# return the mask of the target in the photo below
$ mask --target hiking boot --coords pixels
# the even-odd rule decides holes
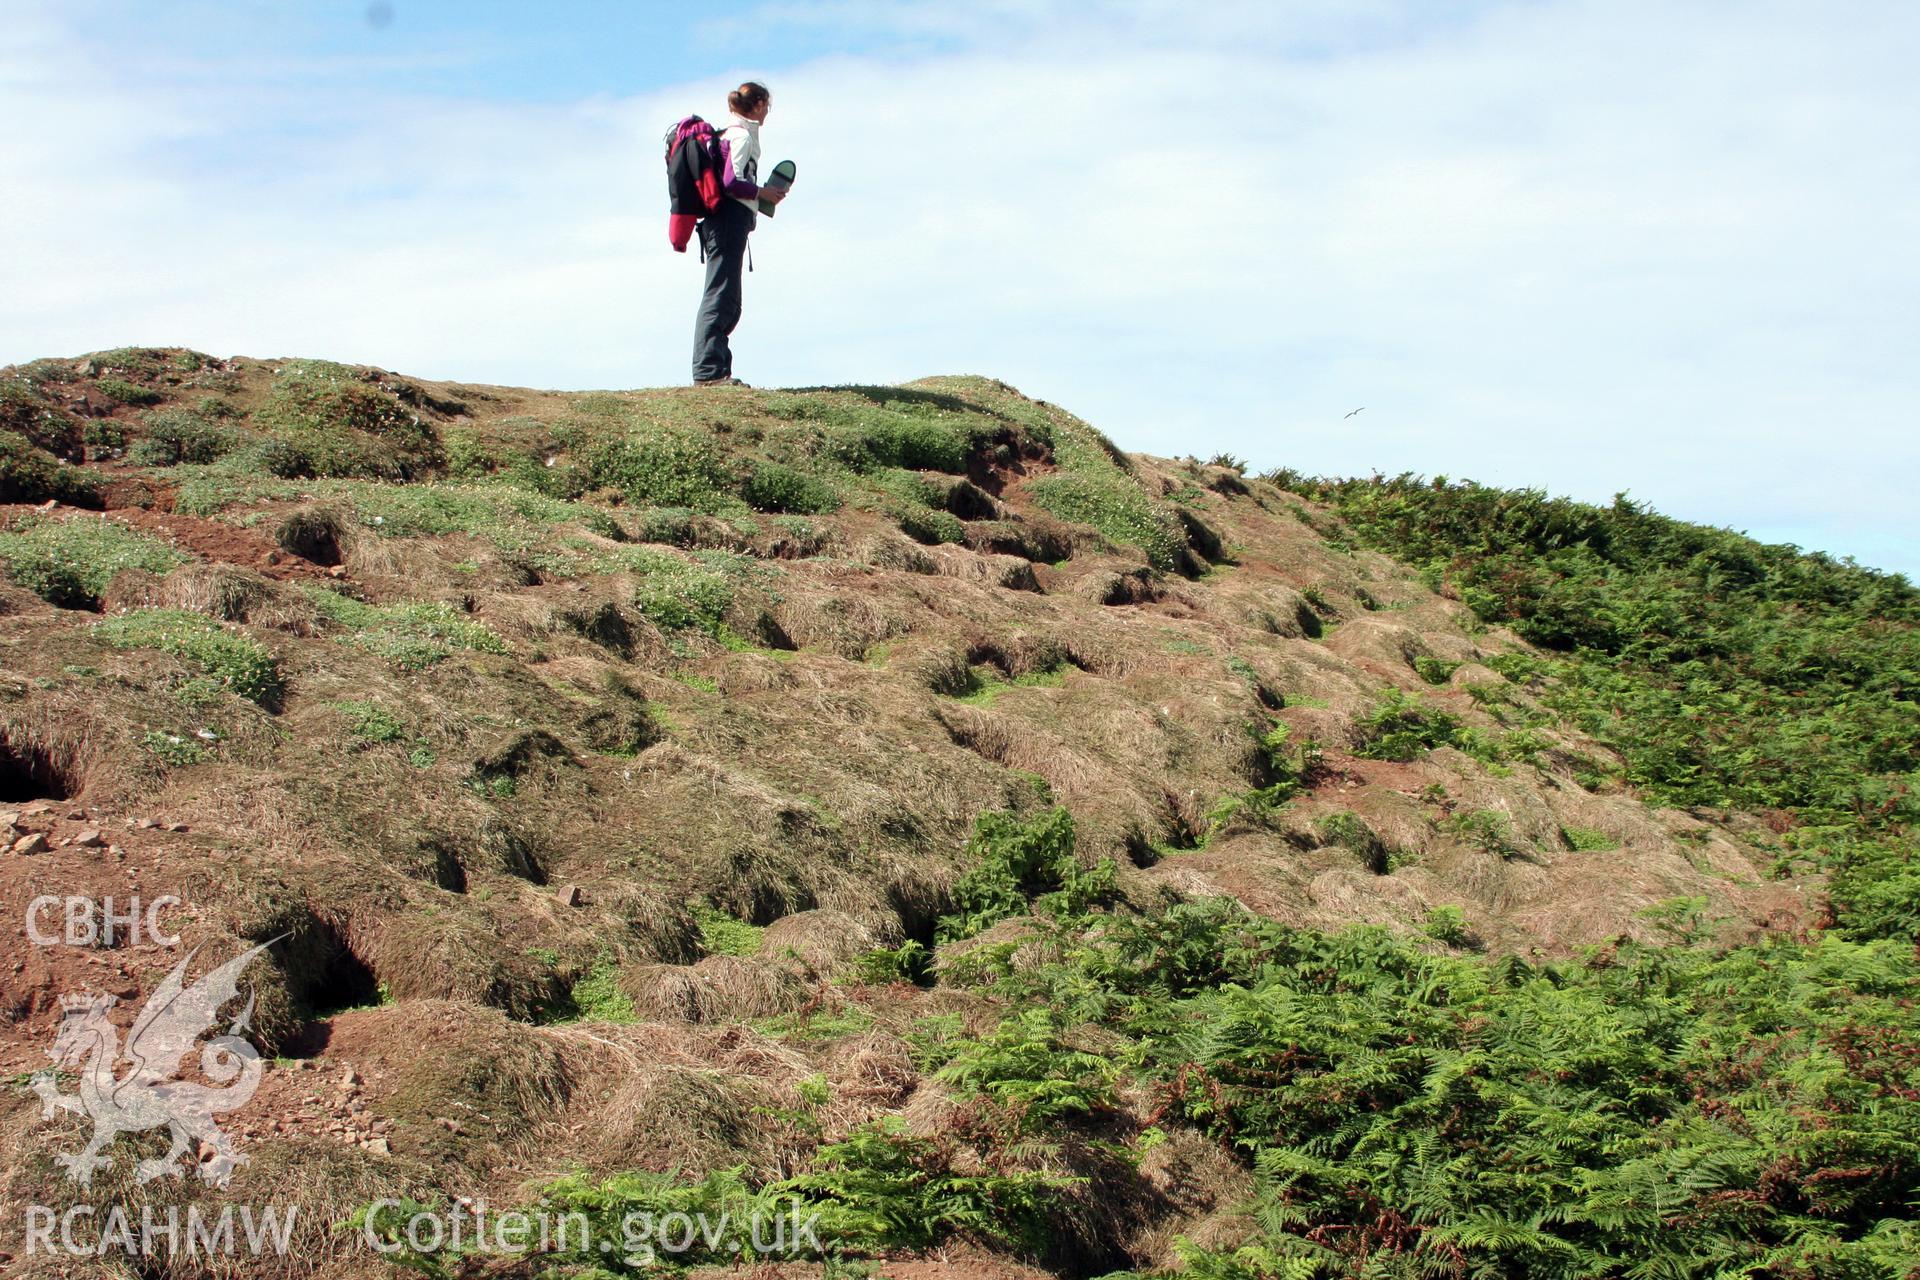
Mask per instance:
[[[746,388],[750,385],[735,377],[723,377],[723,378],[704,380],[696,380],[693,385],[697,387],[720,386],[732,386]]]

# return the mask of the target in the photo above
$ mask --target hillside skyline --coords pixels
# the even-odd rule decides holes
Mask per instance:
[[[1604,502],[1619,490],[1664,512],[1913,575],[1920,567],[1920,522],[1904,492],[1920,461],[1909,432],[1918,257],[1905,230],[1920,178],[1893,130],[1919,106],[1901,60],[1917,19],[1875,3],[1810,14],[1779,8],[1554,3],[1240,6],[1195,32],[1168,6],[995,5],[954,14],[918,4],[777,5],[689,25],[666,7],[587,6],[587,20],[549,27],[511,7],[404,3],[301,13],[199,6],[23,5],[0,39],[0,108],[27,124],[0,154],[8,202],[0,363],[124,345],[183,345],[228,356],[326,356],[446,379],[563,388],[659,386],[682,381],[698,271],[664,246],[658,134],[688,110],[716,114],[729,81],[756,73],[776,89],[767,147],[802,164],[794,205],[757,237],[739,373],[759,385],[876,384],[958,372],[991,375],[1099,421],[1124,447],[1161,455],[1219,451],[1320,475],[1443,474]]]

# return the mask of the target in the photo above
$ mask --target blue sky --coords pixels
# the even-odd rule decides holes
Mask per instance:
[[[222,354],[327,356],[460,380],[567,387],[654,385],[684,380],[699,267],[665,248],[657,137],[681,113],[718,114],[726,87],[752,73],[775,87],[767,149],[801,165],[794,201],[758,233],[736,371],[763,386],[903,380],[934,373],[985,372],[1083,414],[1128,447],[1163,454],[1224,452],[1319,473],[1438,472],[1604,500],[1622,488],[1668,512],[1913,573],[1919,570],[1920,170],[1911,124],[1920,117],[1920,11],[1892,0],[1531,0],[901,4],[854,0],[709,8],[667,3],[28,3],[10,3],[0,43],[0,362],[135,343],[184,344]]]

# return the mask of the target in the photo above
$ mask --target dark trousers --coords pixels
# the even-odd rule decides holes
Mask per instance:
[[[693,359],[693,377],[696,382],[732,377],[729,337],[739,322],[742,309],[742,277],[748,237],[755,224],[755,214],[737,201],[727,197],[718,209],[700,222],[698,229],[706,266],[705,287],[697,319]]]

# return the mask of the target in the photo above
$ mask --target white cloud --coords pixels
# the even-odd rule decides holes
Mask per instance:
[[[737,369],[766,384],[893,380],[940,372],[987,372],[1085,414],[1132,448],[1240,454],[1309,470],[1417,469],[1605,497],[1623,487],[1669,511],[1920,569],[1920,523],[1908,497],[1920,458],[1913,436],[1920,164],[1906,138],[1920,100],[1909,66],[1920,15],[1890,4],[1546,3],[1443,7],[1345,4],[1180,5],[785,5],[736,20],[902,43],[779,70],[766,146],[802,166],[793,202],[757,235]],[[0,39],[0,118],[28,122],[0,138],[0,294],[0,361],[136,341],[362,360],[433,376],[565,386],[671,383],[685,378],[699,267],[665,249],[657,135],[678,114],[717,111],[720,82],[546,106],[393,93],[379,67],[283,57],[273,77],[177,66],[156,80],[104,37],[29,18]]]

